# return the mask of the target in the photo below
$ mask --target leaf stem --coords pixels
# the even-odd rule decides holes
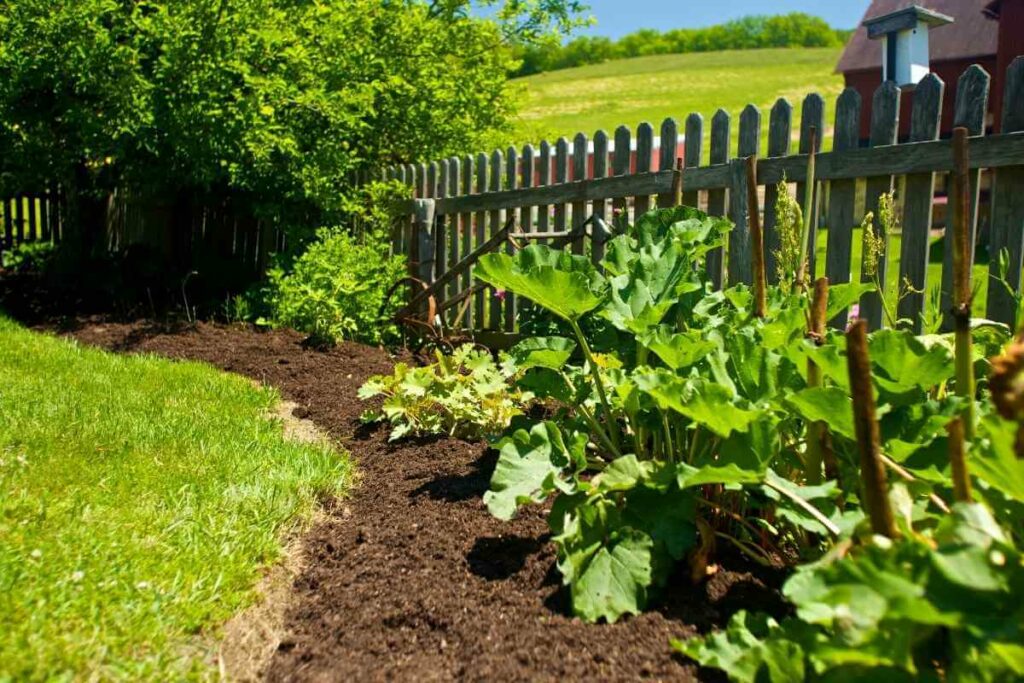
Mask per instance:
[[[831,534],[838,537],[842,531],[819,510],[804,499],[798,495],[791,491],[770,481],[765,481],[765,485],[791,500],[807,512],[826,528]]]
[[[611,433],[611,441],[616,445],[616,451],[623,440],[616,419],[616,415],[611,409],[610,404],[607,398],[600,372],[589,346],[577,321],[569,320],[570,324],[579,343],[588,365],[598,393],[599,398],[607,415]]]

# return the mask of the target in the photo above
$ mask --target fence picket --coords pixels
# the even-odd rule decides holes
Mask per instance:
[[[631,163],[631,130],[624,126],[618,126],[615,132],[612,166],[612,173],[616,176],[629,175]],[[613,220],[629,221],[628,210],[628,202],[626,197],[613,199]]]
[[[538,186],[547,186],[551,184],[552,172],[552,157],[550,144],[546,141],[541,141],[539,149],[539,171]],[[550,209],[549,205],[539,205],[537,208],[537,231],[543,233],[550,232]]]
[[[875,91],[872,102],[870,139],[869,143],[871,147],[877,147],[897,144],[901,90],[893,81],[889,80],[882,83]],[[870,212],[874,214],[874,225],[877,230],[882,231],[878,209],[880,195],[892,192],[894,181],[893,175],[871,176],[865,180],[865,213]],[[867,292],[860,300],[860,317],[866,320],[870,329],[879,329],[883,324],[882,292]],[[884,288],[887,281],[888,265],[888,244],[892,236],[885,234],[881,244],[882,250],[877,256],[876,274],[873,278],[865,269],[865,260],[868,255],[866,250],[862,251],[861,282],[870,282],[874,279]]]
[[[765,246],[765,262],[767,278],[770,284],[778,284],[777,253],[781,245],[777,222],[777,205],[779,193],[777,184],[768,184],[765,188],[764,213],[763,223]],[[779,98],[772,107],[769,120],[769,130],[767,154],[768,158],[789,156],[791,147],[792,105],[784,98]]]
[[[555,165],[555,176],[552,184],[559,185],[569,183],[569,143],[566,138],[562,137],[556,142]],[[563,203],[555,205],[554,210],[554,219],[553,228],[555,232],[565,232],[567,228],[567,206]]]
[[[825,273],[831,285],[849,283],[851,278],[852,242],[853,230],[856,220],[854,216],[856,193],[856,180],[836,180],[829,183],[827,222],[828,230]],[[835,151],[854,149],[858,147],[861,107],[861,96],[855,88],[847,87],[839,97],[836,106],[833,145]],[[846,327],[848,311],[843,308],[829,323],[833,328],[842,329]]]
[[[638,126],[637,133],[636,167],[634,172],[638,174],[651,172],[653,159],[653,126],[647,122],[643,122]],[[641,195],[634,198],[634,213],[637,218],[647,212],[650,208],[650,195]]]
[[[698,113],[692,113],[686,118],[684,140],[684,168],[689,169],[700,167],[703,139],[703,116]],[[699,207],[699,193],[695,191],[689,191],[686,187],[686,179],[684,173],[683,184],[683,204],[694,207]]]
[[[814,152],[820,152],[825,130],[825,106],[823,98],[817,93],[811,93],[804,98],[801,107],[800,141],[798,150],[800,155],[807,155],[811,150],[811,128],[816,130]],[[807,262],[807,271],[813,280],[816,271],[817,215],[811,215],[810,220],[810,229],[808,235]],[[803,207],[807,191],[805,182],[798,182],[796,188],[796,199]],[[821,184],[817,182],[813,188],[814,195],[812,199],[812,213],[816,213],[818,207]]]
[[[594,134],[593,148],[594,152],[593,177],[598,179],[607,177],[609,156],[608,148],[609,144],[607,133],[603,130],[599,130]],[[605,252],[605,247],[603,239],[594,239],[592,243],[592,261],[596,265],[603,259]],[[606,201],[601,198],[592,202],[592,213],[603,221],[607,221],[606,206]]]
[[[573,142],[573,160],[572,181],[578,181],[587,179],[588,155],[588,137],[582,132],[576,135]],[[572,227],[574,231],[580,229],[586,218],[586,201],[577,201],[572,204]],[[583,238],[571,240],[571,253],[576,254],[583,254],[585,245]]]
[[[924,298],[927,291],[927,268],[935,182],[935,173],[908,174],[905,181],[904,214],[902,224],[901,264],[899,281],[901,290],[904,282],[909,282],[911,289],[901,298],[897,309],[899,318],[909,319],[915,333],[920,333],[922,328],[921,314],[924,309]],[[945,84],[933,73],[929,73],[917,86],[914,92],[910,138],[912,142],[937,139],[939,134],[939,124]]]
[[[461,254],[465,256],[473,252],[474,216],[471,212],[461,213],[460,228]],[[472,194],[474,178],[474,156],[468,155],[462,159],[462,195]],[[467,299],[464,305],[460,305],[458,309],[464,312],[462,316],[463,329],[473,329],[475,320],[473,307],[471,299]],[[466,269],[462,276],[459,292],[461,294],[467,292],[472,286],[472,269]]]
[[[503,154],[499,149],[492,152],[489,185],[491,191],[496,191],[504,188],[502,177],[504,167],[503,162]],[[501,303],[493,288],[487,288],[488,308],[488,329],[497,330],[501,329]],[[489,214],[489,224],[488,237],[492,237],[503,228],[503,212],[499,210],[491,210]]]
[[[14,243],[14,236],[12,212],[12,200],[8,199],[4,199],[1,206],[3,213],[4,235],[4,248],[8,250],[13,249]]]
[[[658,169],[664,171],[674,169],[676,160],[678,141],[678,125],[674,118],[668,118],[663,121],[660,131],[661,142]],[[662,208],[673,206],[676,200],[672,192],[658,194],[657,199],[657,205]]]
[[[953,127],[966,127],[970,136],[983,136],[985,132],[985,122],[988,106],[991,77],[983,68],[976,64],[968,68],[959,78],[955,97]],[[952,258],[953,252],[952,221],[959,198],[952,190],[952,176],[950,176],[945,236],[943,240],[944,251],[942,275],[941,308],[943,315],[943,330],[953,331],[953,320],[950,312],[952,308],[953,274]],[[970,191],[969,234],[970,263],[974,264],[974,255],[977,238],[979,199],[980,201],[981,169],[974,169],[969,172]]]
[[[729,216],[735,225],[728,238],[728,280],[730,285],[740,283],[751,284],[753,280],[752,273],[752,258],[750,236],[750,220],[749,211],[759,209],[749,206],[746,169],[744,159],[750,156],[759,156],[760,141],[761,115],[759,109],[753,105],[747,105],[741,113],[739,130],[738,157],[730,162]]]
[[[448,218],[447,225],[448,259],[446,271],[454,267],[460,261],[461,215],[453,212]],[[460,196],[464,193],[462,183],[461,160],[456,157],[449,159],[449,169],[448,192],[449,196]],[[454,299],[459,293],[459,281],[456,277],[448,286],[447,299]],[[453,324],[458,313],[457,307],[453,307],[448,314],[448,326]]]
[[[710,165],[727,164],[730,154],[730,115],[723,109],[719,109],[712,118],[710,146]],[[709,252],[707,258],[707,266],[709,275],[714,288],[718,289],[722,287],[724,278],[725,257],[723,248],[718,248]],[[727,192],[725,188],[708,190],[707,197],[707,213],[716,216],[726,216]]]
[[[488,190],[488,156],[481,152],[476,159],[476,194],[485,194]],[[486,324],[485,307],[487,292],[486,288],[482,288],[475,294],[474,307],[474,318],[477,328],[484,329]],[[475,232],[474,249],[478,248],[486,242],[486,225],[487,215],[483,210],[475,213]]]
[[[448,222],[449,216],[443,214],[438,210],[435,214],[434,241],[435,252],[434,263],[434,278],[441,278],[447,271],[447,248]],[[438,162],[437,189],[436,198],[443,199],[449,196],[449,159]]]
[[[509,146],[506,159],[506,189],[513,190],[518,188],[519,172],[518,149]],[[503,312],[503,329],[508,332],[514,331],[515,325],[515,316],[517,308],[515,295],[511,292],[506,292],[505,297],[501,304]],[[503,223],[509,219],[517,218],[514,210],[503,217]],[[513,248],[511,242],[506,242],[506,253],[513,254]]]
[[[1014,292],[1020,292],[1024,229],[1024,164],[996,169],[993,182],[990,251],[990,276],[999,275],[1000,253],[1005,250],[1008,263],[1007,282]],[[1006,73],[1001,124],[1001,133],[1013,133],[1024,131],[1024,56],[1018,56],[1011,64]],[[1015,327],[1017,323],[1014,298],[999,283],[990,279],[987,306],[987,317]]]

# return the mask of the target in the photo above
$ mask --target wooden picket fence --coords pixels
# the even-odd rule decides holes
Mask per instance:
[[[633,172],[652,167],[654,129],[646,122],[637,128],[636,154],[631,165],[631,129],[621,126],[614,132],[614,152],[609,154],[609,136],[602,130],[593,135],[593,162],[588,164],[588,137],[583,134],[538,146],[385,169],[377,176],[407,183],[415,198],[394,236],[394,249],[410,258],[410,272],[427,291],[416,296],[413,305],[433,294],[434,325],[489,341],[517,333],[517,304],[513,296],[498,296],[472,278],[472,263],[488,250],[513,248],[531,239],[559,240],[576,253],[590,253],[596,263],[603,257],[603,235],[588,226],[593,215],[611,222],[612,212],[636,215],[673,202],[673,183],[681,179],[683,202],[731,219],[736,225],[724,250],[709,255],[707,265],[716,286],[752,281],[745,157],[757,156],[757,180],[762,186],[767,273],[775,279],[777,185],[784,179],[802,200],[812,128],[826,131],[824,98],[814,93],[803,99],[797,149],[792,146],[793,106],[783,98],[772,107],[768,122],[767,153],[761,151],[762,113],[749,104],[738,118],[738,157],[732,157],[731,119],[722,109],[711,120],[709,165],[701,165],[704,118],[694,113],[685,119],[685,160],[677,172],[674,145],[664,145],[654,172]],[[866,104],[855,89],[847,89],[837,98],[831,151],[817,154],[815,215],[810,246],[811,272],[838,284],[851,281],[854,232],[866,210],[877,213],[879,196],[896,188],[901,221],[899,279],[913,290],[899,301],[898,317],[912,320],[919,331],[925,303],[937,180],[952,169],[952,144],[939,136],[943,97],[955,96],[955,125],[969,129],[972,184],[971,224],[977,231],[982,169],[990,171],[990,276],[998,275],[1001,252],[1010,258],[1004,280],[1019,293],[1024,249],[1024,55],[1012,63],[1007,74],[1001,134],[985,136],[990,76],[977,64],[963,74],[952,95],[934,73],[914,87],[909,140],[898,140],[901,89],[891,82],[882,84]],[[988,318],[1012,325],[1017,304],[1007,287],[991,279],[985,304]],[[860,303],[860,314],[875,329],[884,323],[879,296],[868,293]],[[950,240],[946,240],[942,276],[943,310],[948,308],[951,274]],[[861,108],[870,106],[871,136],[865,147],[858,138]],[[661,140],[677,139],[678,122],[669,118],[661,125]],[[818,238],[828,239],[824,264],[813,263]],[[881,255],[878,278],[884,283],[893,254]]]
[[[58,186],[52,186],[40,192],[19,194],[6,198],[0,199],[0,223],[2,230],[0,237],[0,252],[12,250],[21,244],[39,242],[60,242],[63,230],[60,194]]]

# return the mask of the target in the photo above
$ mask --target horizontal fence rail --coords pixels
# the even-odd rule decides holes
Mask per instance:
[[[705,123],[701,114],[690,114],[682,126],[670,118],[659,127],[660,140],[684,140],[681,161],[676,146],[654,149],[654,128],[645,122],[635,131],[621,125],[610,135],[604,131],[487,154],[389,168],[372,176],[406,183],[415,197],[394,236],[394,250],[409,257],[411,273],[441,301],[439,322],[446,328],[484,340],[518,333],[518,314],[527,305],[473,280],[472,265],[485,250],[512,249],[514,242],[560,243],[575,253],[588,253],[596,264],[602,258],[605,235],[594,227],[621,215],[634,217],[653,207],[673,205],[677,198],[735,222],[726,247],[709,254],[707,265],[716,287],[751,281],[748,194],[743,159],[757,156],[758,198],[761,203],[769,278],[776,280],[774,251],[779,245],[775,207],[783,190],[804,201],[808,158],[813,143],[816,161],[809,272],[838,284],[866,274],[854,260],[861,221],[867,211],[878,217],[879,197],[893,191],[899,229],[885,239],[877,268],[879,282],[897,282],[898,315],[920,332],[929,301],[941,296],[940,316],[949,306],[951,248],[943,238],[946,216],[952,216],[958,198],[944,190],[953,162],[952,141],[940,138],[942,104],[945,97],[954,97],[954,119],[945,125],[968,128],[971,183],[970,226],[989,253],[986,317],[1014,325],[1024,256],[1024,57],[1017,57],[1006,73],[1001,132],[986,131],[991,76],[976,64],[965,71],[952,92],[932,73],[908,92],[886,81],[866,103],[855,89],[847,88],[834,103],[831,151],[822,151],[826,103],[815,93],[800,102],[800,126],[794,126],[794,105],[779,98],[765,121],[759,108],[749,104],[739,116],[734,149],[732,116],[720,109],[710,120],[708,165],[701,165]],[[885,324],[879,295],[869,292],[859,303],[859,313],[875,329]],[[909,138],[898,140],[900,99],[912,96]],[[864,107],[871,116],[871,138],[861,141],[859,123]],[[928,270],[933,250],[942,247],[941,277]],[[767,125],[767,151],[761,152],[762,130]],[[834,326],[846,325],[846,312],[831,321]],[[815,259],[819,244],[824,246],[824,264]]]

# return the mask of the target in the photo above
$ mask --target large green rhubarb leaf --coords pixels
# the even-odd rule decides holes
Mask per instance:
[[[514,256],[496,253],[483,255],[474,270],[475,276],[497,288],[507,290],[524,297],[567,321],[575,321],[601,304],[603,299],[596,290],[602,283],[600,276],[588,271],[575,261],[560,258],[556,252],[543,245],[531,245]]]
[[[663,408],[672,409],[720,436],[727,437],[735,431],[746,432],[751,423],[765,415],[763,411],[745,409],[736,405],[728,388],[702,380],[683,379],[663,370],[653,372],[639,373],[634,377],[638,387],[649,395]]]
[[[910,332],[885,329],[872,333],[869,342],[869,351],[871,360],[878,370],[873,374],[878,387],[892,398],[906,398],[913,400],[917,391],[928,391],[942,382],[952,378],[955,372],[952,354],[944,345],[927,346]]]
[[[570,585],[574,613],[586,620],[594,622],[604,618],[611,624],[625,614],[639,614],[644,608],[647,598],[647,588],[651,582],[651,555],[653,540],[646,534],[628,528],[619,532],[617,539],[599,548],[578,574],[576,580]]]
[[[732,617],[726,629],[702,638],[695,638],[685,641],[672,640],[673,649],[705,666],[725,671],[731,681],[750,683],[757,681],[769,681],[773,683],[797,683],[805,680],[805,664],[803,652],[798,643],[786,639],[783,631],[774,619],[762,614],[749,614],[742,609]]]
[[[567,447],[560,429],[553,421],[535,424],[530,431],[519,429],[495,445],[500,454],[491,482],[491,490],[484,494],[484,501],[491,513],[502,520],[511,520],[519,505],[541,501],[555,490],[566,490],[570,487],[562,478],[562,472],[571,466],[581,467],[585,464],[584,445],[578,438]]]
[[[521,372],[534,368],[545,368],[553,370],[560,370],[569,359],[577,346],[575,341],[562,337],[530,337],[515,345],[509,352],[517,371]]]

